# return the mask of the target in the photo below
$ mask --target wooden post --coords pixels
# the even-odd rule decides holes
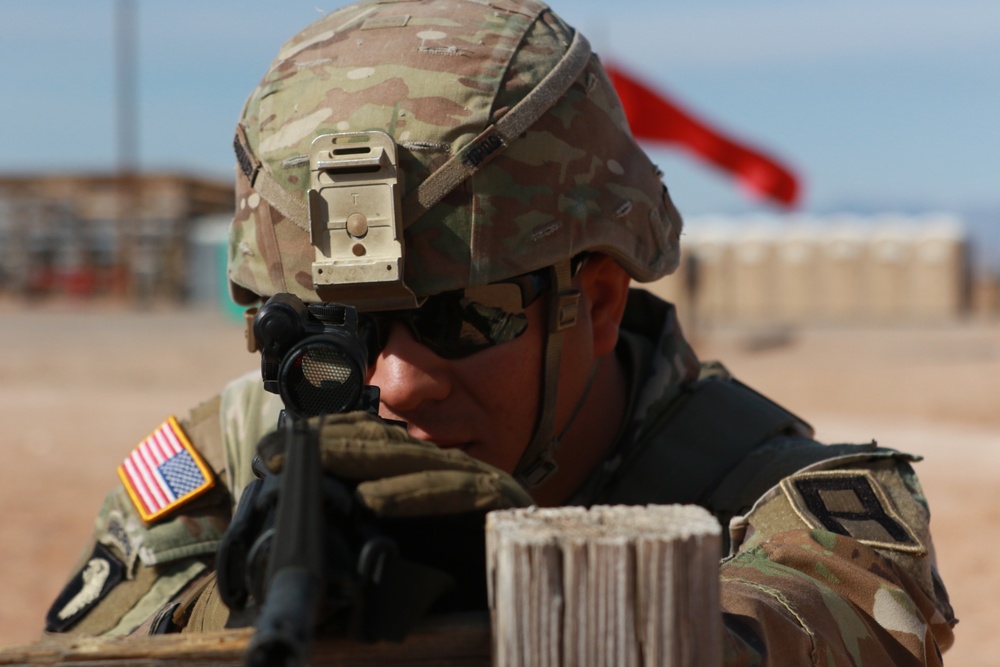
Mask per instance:
[[[489,514],[487,521],[487,577],[493,629],[493,663],[495,667],[717,667],[722,662],[719,587],[720,526],[711,514],[699,506],[619,506],[505,510]]]

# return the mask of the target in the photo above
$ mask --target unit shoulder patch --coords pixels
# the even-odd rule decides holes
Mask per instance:
[[[138,445],[134,449],[118,468],[119,477],[143,520],[149,523],[160,518],[201,495],[213,487],[215,483],[214,474],[191,443],[176,418],[170,417]]]
[[[781,487],[799,518],[813,529],[823,529],[855,539],[864,544],[877,548],[914,553],[924,553],[925,547],[915,533],[897,513],[882,486],[867,470],[826,470],[796,475],[782,480]]]
[[[125,566],[106,546],[97,543],[90,557],[79,572],[70,580],[56,599],[46,615],[45,628],[47,632],[64,632],[80,620],[124,578]]]

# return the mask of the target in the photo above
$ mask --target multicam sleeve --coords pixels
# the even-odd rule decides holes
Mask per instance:
[[[268,433],[275,430],[282,405],[280,396],[264,391],[259,369],[247,373],[229,383],[222,392],[218,408],[222,438],[221,450],[225,468],[225,480],[230,492],[233,512],[245,488],[255,477],[252,468],[258,442]]]
[[[138,480],[133,488],[127,478],[108,494],[96,520],[93,540],[78,563],[78,567],[48,611],[45,621],[46,634],[72,636],[114,636],[131,634],[167,603],[179,598],[212,571],[212,559],[230,518],[231,499],[222,474],[225,466],[221,455],[218,398],[194,409],[185,420],[169,419],[130,454],[130,459],[153,439],[160,439],[156,453],[145,452],[149,463],[140,476],[148,483],[144,488]],[[152,495],[173,494],[172,501],[156,514],[151,514]],[[176,451],[171,455],[168,440],[175,439]]]
[[[937,571],[928,525],[929,511],[911,466],[900,458],[838,468],[811,468],[787,478],[759,500],[747,515],[732,522],[733,553],[721,567],[722,605],[726,630],[725,665],[941,665],[941,655],[952,643],[955,618]]]

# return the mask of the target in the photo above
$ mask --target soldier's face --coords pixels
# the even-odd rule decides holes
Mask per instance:
[[[534,433],[540,402],[549,295],[527,307],[528,329],[515,339],[457,359],[444,359],[414,339],[406,325],[394,321],[368,381],[381,388],[381,416],[407,422],[410,434],[446,448],[460,448],[472,456],[511,474]],[[553,434],[564,434],[555,457],[561,469],[555,486],[547,482],[535,495],[539,503],[558,504],[581,483],[610,447],[624,412],[626,391],[624,372],[612,354],[618,339],[618,329],[627,300],[630,278],[610,257],[591,255],[572,283],[580,293],[577,323],[564,331]],[[575,417],[577,407],[586,396],[588,406]],[[600,366],[597,360],[609,357],[613,360]],[[605,371],[595,376],[591,371],[601,368]]]
[[[515,340],[489,348],[463,358],[451,360],[440,357],[416,340],[403,324],[393,323],[386,344],[377,359],[369,382],[381,389],[381,416],[407,422],[410,435],[433,442],[442,448],[459,448],[475,458],[511,473],[533,433],[540,392],[540,374],[547,299],[540,299],[528,309],[528,329]]]

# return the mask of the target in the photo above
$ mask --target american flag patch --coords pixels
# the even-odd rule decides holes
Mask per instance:
[[[143,519],[148,522],[158,519],[177,507],[202,494],[213,486],[214,478],[209,468],[191,444],[180,425],[174,417],[170,417],[137,446],[118,468],[118,473],[126,489]]]

